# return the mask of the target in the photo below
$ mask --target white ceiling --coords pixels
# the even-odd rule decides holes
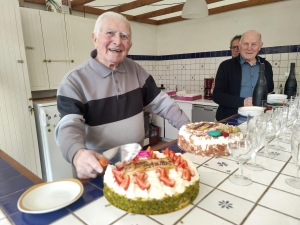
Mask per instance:
[[[126,11],[121,12],[127,15],[135,16],[166,8],[180,4],[182,4],[186,2],[186,0],[164,0],[145,6]],[[133,2],[132,0],[96,0],[94,1],[84,5],[90,7],[104,10],[108,10],[117,6],[128,3]],[[208,9],[216,8],[219,7],[236,3],[240,2],[249,1],[247,0],[224,0],[222,1],[217,2],[209,4],[208,5]],[[177,12],[176,12],[155,17],[149,18],[150,19],[155,20],[159,20],[166,19],[178,16],[181,16],[181,11]]]

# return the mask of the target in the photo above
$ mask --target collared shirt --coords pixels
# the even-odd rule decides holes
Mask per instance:
[[[250,97],[253,95],[253,91],[257,81],[258,80],[259,72],[260,59],[257,56],[256,58],[256,62],[255,64],[251,66],[248,62],[247,63],[241,55],[240,56],[240,62],[242,70],[242,77],[241,84],[240,97],[245,98]]]

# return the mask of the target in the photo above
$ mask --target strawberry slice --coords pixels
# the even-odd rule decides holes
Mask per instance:
[[[174,187],[175,183],[175,181],[174,180],[167,177],[161,176],[159,177],[160,181],[161,181],[165,184],[164,185],[171,187]]]
[[[142,180],[146,180],[148,176],[146,173],[138,171],[136,171],[135,176],[140,179]]]
[[[117,162],[115,165],[116,169],[120,171],[125,167],[126,163],[125,161],[121,162]]]
[[[113,174],[119,176],[121,176],[123,179],[123,172],[118,170],[112,169]]]
[[[187,164],[186,160],[182,159],[184,160],[181,162],[182,163],[178,165],[178,168],[184,168],[182,169],[188,168],[188,164]]]
[[[124,190],[127,190],[129,186],[130,182],[130,177],[131,176],[127,175],[120,185]]]
[[[114,175],[116,182],[120,185],[123,181],[124,180],[123,176],[121,176],[117,174]]]
[[[158,168],[157,168],[156,172],[159,173],[159,177],[164,177],[168,178],[168,175],[166,169],[160,167]]]
[[[172,161],[174,164],[177,159],[178,157],[175,153],[174,156],[172,157]]]
[[[184,160],[181,155],[179,155],[174,163],[176,167],[177,166],[180,165]]]
[[[190,173],[189,169],[183,169],[182,174],[182,179],[189,181],[191,180],[191,175],[192,177],[191,171]]]
[[[136,176],[136,181],[137,185],[141,188],[140,189],[144,190],[147,189],[148,190],[149,189],[151,185],[150,184],[145,182],[144,180],[140,179],[137,177]]]

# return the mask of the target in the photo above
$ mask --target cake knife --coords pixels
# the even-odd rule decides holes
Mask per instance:
[[[131,144],[127,144],[115,147],[110,149],[103,152],[103,155],[109,160],[110,164],[114,165],[119,162],[123,163],[125,162],[126,164],[136,157],[140,150],[142,150],[142,148],[140,144],[136,143],[129,143]]]

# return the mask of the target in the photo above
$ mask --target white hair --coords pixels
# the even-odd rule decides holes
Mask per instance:
[[[120,14],[115,12],[109,11],[104,13],[99,16],[95,24],[94,30],[93,32],[95,36],[98,36],[102,29],[103,21],[104,19],[108,17],[112,17],[117,18],[128,24],[130,34],[129,35],[129,39],[131,43],[131,41],[132,33],[130,24],[126,17]]]

